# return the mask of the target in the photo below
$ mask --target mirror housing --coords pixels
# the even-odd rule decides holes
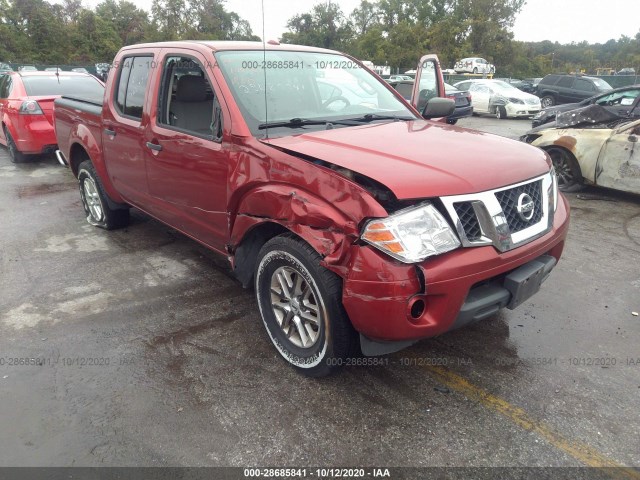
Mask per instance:
[[[435,97],[428,100],[422,113],[423,118],[427,119],[443,117],[448,117],[454,112],[455,108],[455,104],[454,100],[447,98]]]

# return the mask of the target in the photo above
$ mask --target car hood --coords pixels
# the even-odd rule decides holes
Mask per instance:
[[[538,97],[529,93],[516,89],[514,90],[499,90],[498,93],[503,96],[507,98],[516,98],[524,100],[530,99],[534,99],[540,101]]]
[[[433,122],[418,121],[380,123],[363,126],[334,129],[270,139],[263,141],[292,155],[297,154],[325,161],[369,177],[388,187],[400,199],[423,198],[473,193],[494,189],[530,179],[548,172],[550,167],[545,153],[526,144],[494,135]]]

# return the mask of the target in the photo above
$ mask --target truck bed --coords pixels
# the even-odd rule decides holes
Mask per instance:
[[[58,147],[66,159],[71,160],[70,151],[79,130],[88,129],[90,135],[94,138],[96,143],[101,146],[102,106],[103,102],[103,98],[95,99],[84,97],[64,96],[55,100],[54,105],[54,125],[58,142]],[[75,165],[71,165],[72,171]]]

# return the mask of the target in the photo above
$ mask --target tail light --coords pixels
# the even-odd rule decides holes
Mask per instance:
[[[446,94],[445,97],[451,99],[455,100],[455,95],[451,94]]]
[[[33,100],[28,100],[23,102],[19,110],[19,114],[32,115],[42,115],[43,111],[37,102]]]

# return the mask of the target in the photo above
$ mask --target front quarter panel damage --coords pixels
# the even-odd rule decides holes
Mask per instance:
[[[313,247],[323,258],[323,265],[344,278],[348,272],[347,260],[349,247],[358,240],[362,221],[367,218],[387,216],[387,212],[365,189],[331,169],[271,148],[268,156],[258,155],[266,148],[261,144],[250,153],[245,152],[236,156],[237,162],[231,175],[229,227],[231,232],[228,248],[237,275],[246,286],[250,281],[252,265],[244,263],[258,253],[248,250],[245,239],[255,235],[268,237],[281,232],[293,232]],[[262,245],[259,240],[253,250]]]

